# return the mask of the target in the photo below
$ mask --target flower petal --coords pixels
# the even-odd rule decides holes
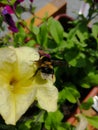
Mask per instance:
[[[30,78],[30,77],[35,71],[33,70],[34,68],[33,64],[35,60],[37,60],[39,57],[38,52],[33,49],[28,47],[24,47],[16,48],[11,47],[9,48],[1,48],[0,51],[0,61],[1,59],[0,66],[0,113],[5,121],[6,124],[11,124],[15,125],[16,121],[22,116],[33,102],[35,98],[36,90],[34,83],[32,86],[32,81]]]
[[[16,56],[15,51],[11,50],[13,49],[8,48],[4,47],[6,48],[0,48],[0,75],[1,75],[5,77],[7,78],[5,79],[9,79],[12,75],[14,71],[14,69],[13,69],[16,63]]]
[[[8,91],[8,85],[10,80],[12,76],[14,71],[14,67],[16,63],[16,56],[15,51],[14,51],[11,49],[7,47],[3,48],[0,48],[0,113],[3,117],[4,119],[8,120],[9,117],[12,118],[14,108],[13,108],[14,106],[11,100],[12,99],[13,101],[13,97],[10,97],[10,91]],[[13,124],[13,121],[12,122]]]
[[[6,9],[9,14],[15,13],[14,12],[11,6],[7,5],[4,7],[5,11]]]
[[[28,47],[21,47],[19,48],[15,48],[16,56],[17,54],[18,65],[16,66],[18,66],[17,70],[16,74],[17,72],[17,76],[19,79],[24,78],[28,79],[29,78],[33,76],[36,70],[36,66],[37,67],[35,63],[34,65],[35,61],[39,60],[39,55],[38,51],[32,48]]]
[[[52,112],[56,111],[57,107],[58,93],[58,91],[56,87],[54,86],[52,81],[50,80],[40,80],[36,82],[37,84],[36,89],[37,87],[37,92],[36,97],[40,106],[44,109],[48,111],[48,112]]]
[[[7,9],[5,8],[2,12],[2,14],[4,18],[5,22],[10,26],[8,27],[11,31],[15,32],[18,32],[18,28],[16,26],[12,16],[9,14]]]
[[[16,110],[15,116],[16,120],[14,121],[17,121],[27,110],[34,101],[35,100],[36,88],[35,88],[31,85],[32,86],[27,86],[24,88],[25,92],[25,93],[20,94],[16,94],[15,97],[16,107],[15,111]]]
[[[19,93],[12,93],[14,92],[10,90],[10,87],[2,78],[2,82],[0,77],[0,113],[5,121],[6,124],[11,124],[15,125],[17,120],[23,115],[33,102],[35,98],[36,90],[36,88],[33,88],[31,84],[31,86],[27,86],[23,85],[25,86],[23,89],[23,93],[22,91]]]
[[[2,82],[0,77],[0,113],[7,124],[11,124],[9,123],[14,124],[15,124],[15,104],[13,100],[14,100],[14,94],[13,96],[9,90],[8,92],[8,84],[4,81],[2,79]]]

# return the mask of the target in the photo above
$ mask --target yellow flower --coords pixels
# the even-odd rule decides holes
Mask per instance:
[[[35,63],[35,61],[39,60],[39,55],[37,51],[35,49],[27,47],[14,48],[12,47],[6,47],[4,48],[0,48],[0,113],[3,118],[4,119],[6,124],[11,124],[15,125],[17,121],[26,111],[33,102],[34,100],[38,100],[39,105],[44,109],[48,111],[55,111],[57,108],[58,91],[54,85],[52,80],[43,80],[40,75],[40,73],[33,77],[31,76],[35,74],[37,67]]]

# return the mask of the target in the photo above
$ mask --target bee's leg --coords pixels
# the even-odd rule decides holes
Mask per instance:
[[[36,76],[36,75],[40,69],[41,68],[38,68],[35,73],[32,77]]]
[[[37,69],[35,73],[33,73],[35,74],[31,76],[30,79],[33,80],[33,77],[36,76],[37,72],[38,74],[39,69]]]

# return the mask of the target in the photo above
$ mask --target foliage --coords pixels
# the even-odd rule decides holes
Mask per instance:
[[[60,22],[56,20],[52,17],[49,18],[46,16],[41,19],[42,20],[42,24],[38,26],[35,25],[35,21],[38,17],[34,14],[34,10],[33,3],[30,3],[30,10],[25,9],[22,5],[18,4],[18,5],[14,13],[18,20],[15,24],[15,28],[16,26],[18,28],[18,32],[14,32],[6,33],[4,36],[0,37],[0,45],[1,47],[8,46],[13,46],[17,47],[22,46],[36,47],[37,45],[37,49],[41,49],[42,53],[46,53],[50,54],[54,65],[54,69],[56,77],[56,81],[55,84],[59,90],[58,109],[56,112],[50,113],[46,113],[48,112],[41,110],[37,105],[33,106],[37,109],[34,114],[28,116],[28,112],[27,113],[27,115],[24,115],[23,119],[18,121],[16,126],[13,126],[5,125],[3,121],[1,122],[0,123],[0,130],[9,130],[7,129],[16,130],[36,130],[75,130],[75,128],[66,122],[65,124],[65,118],[63,114],[64,113],[63,108],[67,107],[66,103],[73,104],[71,105],[76,105],[76,104],[78,100],[82,101],[83,99],[90,90],[96,85],[98,85],[98,29],[98,22],[94,23],[90,29],[89,25],[90,21],[95,18],[96,14],[98,13],[98,9],[94,6],[97,4],[93,2],[95,1],[87,0],[90,6],[88,16],[86,19],[83,15],[78,16],[78,18],[71,22],[72,27],[68,31],[64,30],[64,29]],[[25,21],[21,18],[21,14],[25,11],[29,11],[33,16],[29,25],[27,25]],[[85,117],[94,127],[98,128],[98,117],[89,117],[85,116]],[[80,105],[80,109],[87,109],[91,108],[93,102],[91,98],[87,102]],[[2,14],[0,17],[0,32],[2,32],[6,29],[3,24],[4,20],[5,20]],[[6,1],[2,0],[1,3],[4,4],[11,5],[13,10],[13,7],[15,0],[14,0],[10,3]],[[29,109],[28,111],[31,111],[33,110]],[[7,24],[10,26],[9,22]],[[84,95],[83,97],[81,96]]]

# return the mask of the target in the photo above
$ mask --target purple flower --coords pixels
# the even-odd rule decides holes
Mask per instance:
[[[7,5],[4,7],[4,10],[8,10],[6,11],[10,14],[14,13],[14,12],[11,6]]]
[[[18,28],[16,26],[14,21],[12,17],[8,12],[6,9],[5,7],[4,10],[3,9],[2,14],[4,17],[5,22],[10,26],[8,27],[11,31],[16,32],[18,32]]]
[[[9,26],[8,29],[15,33],[19,32],[18,31],[18,29],[15,25],[13,26]]]
[[[25,0],[16,0],[15,4],[14,2],[14,7],[16,8],[18,4],[19,4]]]
[[[48,54],[44,54],[45,57],[50,58],[52,57]]]
[[[8,5],[4,5],[0,3],[0,6],[3,6],[4,8],[2,12],[2,16],[3,15],[5,22],[10,26],[8,27],[11,31],[15,32],[18,32],[18,28],[17,28],[13,19],[11,15],[9,15],[14,13],[14,12],[12,7]],[[18,4],[19,4],[25,0],[16,0],[14,4],[14,8],[16,8]],[[33,0],[30,0],[30,2],[33,2]]]
[[[33,0],[30,0],[30,2],[33,2]]]

